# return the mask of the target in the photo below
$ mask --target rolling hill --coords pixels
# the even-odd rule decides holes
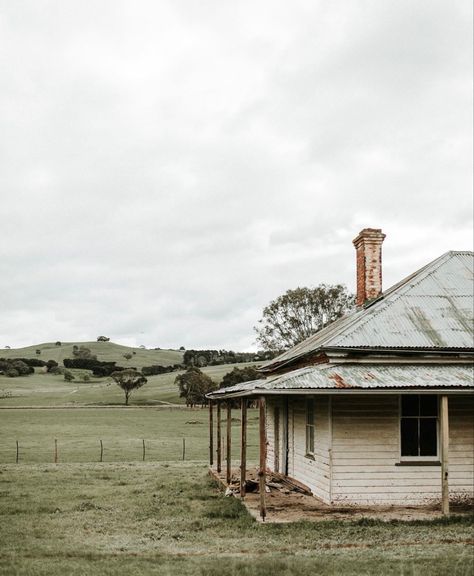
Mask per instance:
[[[143,366],[158,365],[168,366],[167,365],[181,364],[183,357],[183,351],[163,349],[158,350],[154,349],[133,348],[110,342],[62,342],[59,347],[53,342],[34,345],[22,348],[12,349],[4,349],[0,350],[0,358],[37,358],[46,361],[51,359],[62,365],[64,358],[73,358],[73,346],[84,346],[90,349],[93,354],[97,355],[97,359],[101,361],[114,361],[120,366],[133,366],[140,370]],[[124,354],[132,354],[133,356],[130,360],[126,360]],[[37,354],[38,349],[41,353]]]

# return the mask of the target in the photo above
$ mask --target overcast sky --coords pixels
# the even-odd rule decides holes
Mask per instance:
[[[384,288],[448,250],[472,250],[472,0],[276,0],[168,0],[0,0],[0,349],[51,341],[93,340],[102,333],[118,343],[151,347],[208,347],[247,350],[255,348],[254,327],[267,303],[290,288],[342,282],[354,290],[355,256],[352,240],[363,227],[380,227],[387,235],[384,245]]]

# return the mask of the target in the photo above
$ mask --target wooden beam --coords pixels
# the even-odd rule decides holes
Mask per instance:
[[[216,437],[217,445],[217,472],[220,473],[222,468],[222,451],[221,428],[221,403],[219,400],[217,403],[217,439]]]
[[[214,437],[213,414],[213,404],[212,400],[209,400],[209,463],[212,468],[213,464],[213,459],[214,453],[213,455],[214,447]]]
[[[441,396],[440,411],[441,445],[441,471],[442,493],[442,513],[447,516],[450,512],[449,507],[449,487],[448,474],[449,452],[449,428],[448,405],[448,398],[445,394]]]
[[[231,436],[232,428],[231,430],[232,420],[232,402],[230,399],[227,403],[227,409],[226,444],[226,481],[228,486],[231,482],[231,463],[232,465],[231,450],[232,440]]]
[[[241,498],[245,498],[246,478],[246,456],[247,434],[247,400],[244,396],[241,400],[241,452],[240,475],[240,492]]]
[[[265,397],[261,396],[259,403],[259,443],[260,453],[259,482],[260,510],[260,516],[264,522],[266,515],[266,454],[267,450],[266,443],[266,414]]]

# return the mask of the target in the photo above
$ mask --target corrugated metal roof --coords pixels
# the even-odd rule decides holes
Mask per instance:
[[[385,292],[381,297],[367,307],[338,320],[311,337],[264,365],[263,370],[270,370],[274,366],[284,364],[293,359],[324,348],[365,348],[434,349],[474,349],[474,266],[474,254],[470,252],[448,252]]]
[[[339,365],[323,364],[292,371],[286,374],[253,381],[218,390],[209,395],[212,399],[232,394],[246,391],[249,395],[267,391],[286,391],[304,390],[345,389],[349,390],[410,389],[462,388],[468,390],[474,391],[474,378],[473,365],[366,365],[362,364],[352,365],[343,364]]]

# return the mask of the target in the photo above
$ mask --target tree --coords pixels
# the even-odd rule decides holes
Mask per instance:
[[[225,374],[222,379],[220,387],[222,388],[235,385],[241,383],[259,379],[260,375],[257,370],[254,366],[249,366],[241,369],[234,367],[233,370]]]
[[[217,388],[217,384],[208,376],[202,372],[198,367],[190,367],[186,372],[177,376],[174,383],[178,385],[180,393],[180,397],[184,397],[186,400],[186,405],[192,407],[197,404],[205,405],[207,402],[205,395],[209,392]]]
[[[348,292],[345,286],[321,284],[314,288],[300,287],[288,291],[271,302],[264,308],[262,317],[258,326],[254,328],[257,333],[257,340],[265,350],[274,351],[283,351],[301,342],[352,309],[354,305],[354,296]]]
[[[73,346],[73,355],[77,358],[84,359],[97,360],[97,356],[93,354],[92,353],[90,349],[86,347],[81,345],[79,348],[77,346]]]
[[[123,353],[123,357],[127,360],[129,360],[134,356],[130,353],[126,353],[124,355]]]
[[[137,389],[143,386],[147,381],[147,380],[142,373],[132,368],[128,369],[122,370],[112,372],[110,376],[120,388],[124,391],[125,395],[125,405],[129,406],[128,405],[129,401],[129,397],[132,391]]]
[[[110,341],[110,338],[102,335],[102,336],[97,337],[97,342],[106,342]]]

